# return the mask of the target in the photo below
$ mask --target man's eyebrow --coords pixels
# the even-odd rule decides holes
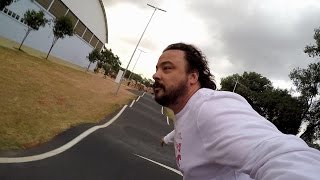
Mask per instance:
[[[173,63],[169,61],[166,61],[162,62],[160,64],[156,65],[156,70],[159,66],[172,65],[173,65]]]
[[[173,65],[173,63],[169,61],[163,61],[165,62],[161,62],[158,66],[171,65]]]

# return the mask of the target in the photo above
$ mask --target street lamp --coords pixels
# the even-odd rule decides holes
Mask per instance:
[[[154,8],[154,9],[153,13],[148,22],[138,42],[136,46],[130,59],[125,71],[124,72],[121,77],[116,91],[116,95],[117,95],[121,85],[122,81],[123,78],[126,73],[132,59],[136,51],[137,47],[138,47],[143,36],[146,30],[154,15],[157,10],[159,10],[165,12],[167,11],[164,10],[149,4],[146,4],[149,6],[153,8]]]
[[[249,90],[251,89],[249,88],[248,87],[244,85],[239,82],[238,78],[237,77],[236,82],[235,84],[232,92],[236,92],[235,91],[238,83],[239,84],[243,86]]]
[[[131,72],[128,78],[129,81],[132,74],[139,59],[141,54],[142,54],[142,52],[146,53],[146,52],[140,49],[138,49],[140,52],[137,59]]]
[[[237,86],[238,82],[238,78],[237,77],[236,82],[235,84],[232,92],[235,92],[235,90]]]

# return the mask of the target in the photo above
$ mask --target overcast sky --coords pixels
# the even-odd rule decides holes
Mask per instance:
[[[220,83],[220,78],[234,74],[253,71],[259,73],[273,81],[274,86],[283,88],[290,87],[291,82],[287,74],[295,67],[305,68],[309,63],[316,61],[302,52],[306,45],[314,43],[313,38],[314,29],[320,26],[320,0],[269,0],[265,1],[257,0],[165,0],[103,0],[106,10],[108,23],[109,39],[107,47],[112,49],[120,58],[123,67],[126,67],[137,43],[153,11],[147,4],[148,3],[166,10],[168,12],[156,11],[139,47],[147,53],[142,53],[136,66],[134,72],[148,78],[152,78],[158,58],[165,47],[171,43],[182,42],[194,44],[202,50],[207,57],[212,72],[215,76],[218,84]],[[140,51],[136,51],[128,70],[132,70]]]

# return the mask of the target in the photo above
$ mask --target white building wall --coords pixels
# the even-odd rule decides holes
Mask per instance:
[[[76,35],[70,37],[66,37],[63,39],[59,39],[53,48],[50,54],[82,67],[88,67],[89,62],[86,58],[93,48],[92,46],[80,38]],[[0,15],[0,36],[10,39],[19,43],[21,42],[27,30],[27,26],[23,24],[15,19],[5,14],[1,10]],[[51,26],[47,24],[43,29],[42,27],[37,31],[32,31],[27,38],[24,43],[25,46],[28,46],[43,52],[46,53],[48,52],[51,46],[53,38],[53,34],[52,29],[53,23]],[[18,14],[21,18],[23,15],[28,9],[40,10],[41,8],[30,0],[20,0],[12,4],[6,8]],[[51,19],[53,18],[48,12],[44,10],[47,19]],[[95,64],[92,64],[90,68],[91,69],[95,68]]]

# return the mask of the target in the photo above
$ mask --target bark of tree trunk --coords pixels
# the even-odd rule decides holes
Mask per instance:
[[[52,45],[46,57],[47,60],[48,58],[48,57],[53,47],[57,41],[59,39],[55,38],[54,39]]]
[[[19,50],[21,50],[21,48],[25,40],[31,31],[32,30],[28,28],[28,29],[19,47]]]

